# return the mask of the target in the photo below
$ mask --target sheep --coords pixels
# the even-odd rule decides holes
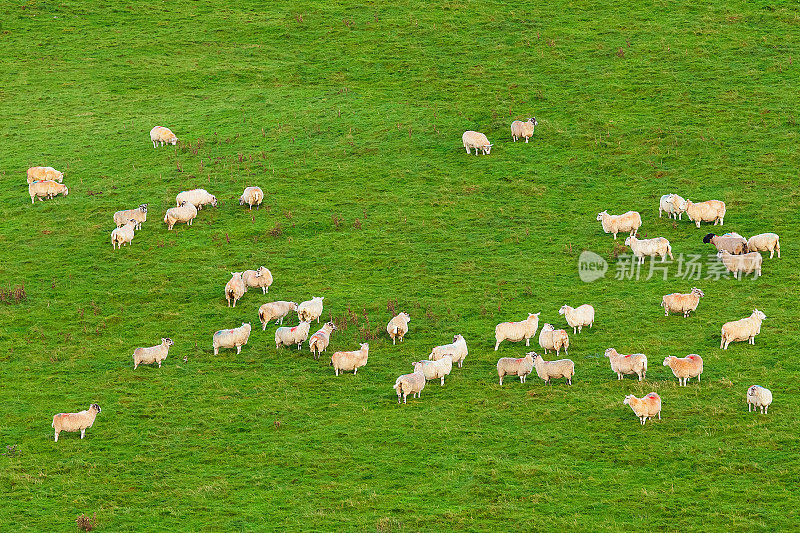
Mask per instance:
[[[184,200],[194,205],[198,210],[202,210],[203,206],[208,205],[212,205],[213,207],[217,207],[217,198],[204,189],[195,189],[187,191],[182,191],[176,195],[176,205],[179,207]]]
[[[426,360],[411,363],[414,367],[415,372],[421,367],[427,380],[440,379],[440,385],[444,386],[445,377],[451,373],[453,360],[449,355],[445,355],[436,361]]]
[[[135,235],[135,229],[138,223],[135,219],[131,219],[123,226],[115,228],[111,233],[112,250],[113,249],[121,248],[124,243],[130,245]]]
[[[180,206],[171,208],[167,210],[164,219],[164,223],[168,224],[168,229],[172,230],[175,224],[179,222],[191,225],[198,212],[196,207],[191,203],[183,201]]]
[[[138,208],[114,212],[113,219],[117,227],[120,227],[126,224],[129,220],[134,219],[137,223],[136,230],[141,229],[141,224],[146,221],[146,216],[148,204],[140,204]]]
[[[601,221],[602,228],[605,233],[612,233],[616,241],[618,232],[630,232],[631,236],[635,235],[642,224],[641,217],[639,213],[635,211],[629,211],[620,215],[610,215],[606,210],[597,215],[596,221]]]
[[[667,194],[662,196],[661,196],[659,204],[659,218],[662,218],[662,212],[666,212],[669,218],[673,218],[677,220],[682,220],[682,215],[684,211],[681,207],[685,201],[685,199],[676,194]]]
[[[159,142],[161,147],[167,144],[176,145],[178,140],[174,133],[168,128],[160,126],[156,126],[151,130],[150,135],[154,148],[156,148]]]
[[[559,313],[560,315],[564,315],[569,326],[573,327],[573,335],[581,332],[583,326],[587,326],[592,327],[594,322],[595,312],[594,307],[588,304],[583,304],[577,308],[573,308],[568,305],[564,305],[560,308]]]
[[[354,375],[357,373],[358,368],[363,367],[367,364],[369,347],[369,343],[362,343],[359,350],[355,351],[343,351],[332,353],[330,365],[334,367],[335,375],[338,376],[340,371],[348,371],[352,370]]]
[[[672,371],[675,377],[679,378],[679,386],[686,386],[687,382],[690,378],[697,377],[699,383],[703,369],[703,359],[695,353],[683,358],[679,358],[674,356],[667,356],[663,362],[663,366],[668,366]]]
[[[81,432],[81,439],[84,438],[86,429],[92,427],[97,414],[101,412],[101,408],[98,404],[94,403],[86,410],[75,413],[60,413],[53,416],[52,426],[55,431],[55,442],[57,442],[60,432]]]
[[[496,340],[495,351],[497,351],[501,342],[507,340],[514,342],[525,340],[527,346],[529,346],[530,338],[534,337],[538,329],[538,325],[540,312],[533,314],[529,313],[527,320],[516,322],[505,322],[498,324],[495,328],[495,338]]]
[[[238,354],[240,354],[242,346],[247,344],[251,330],[251,323],[243,323],[240,327],[231,329],[219,330],[214,333],[213,338],[213,343],[214,355],[218,355],[219,348],[236,348]]]
[[[151,347],[140,347],[135,349],[133,354],[134,370],[141,364],[150,364],[157,363],[160,369],[162,362],[167,358],[170,346],[174,344],[170,338],[161,338],[161,344]]]
[[[752,408],[755,407],[755,412],[761,411],[762,414],[767,414],[768,408],[772,402],[772,394],[770,390],[758,385],[753,385],[748,389],[746,397],[748,408],[748,412],[751,412]]]
[[[285,317],[290,311],[296,311],[298,307],[297,303],[289,301],[277,301],[264,304],[260,307],[258,312],[260,320],[262,324],[262,331],[265,331],[267,323],[271,320],[275,319],[277,324],[282,324]]]
[[[563,346],[566,355],[568,353],[569,339],[566,331],[562,329],[556,330],[554,328],[551,324],[544,324],[539,335],[539,343],[547,355],[547,349],[556,351],[558,356],[560,354],[560,350]]]
[[[519,138],[524,137],[527,144],[534,133],[535,126],[539,124],[535,117],[523,122],[518,120],[513,121],[511,126],[512,137],[515,143]]]
[[[309,337],[310,323],[306,321],[301,321],[299,325],[292,327],[280,327],[275,330],[275,338],[276,350],[283,346],[290,346],[296,344],[299,351],[303,342]]]
[[[320,317],[323,311],[323,303],[324,297],[313,297],[312,299],[300,303],[297,308],[297,313],[300,320],[310,322],[316,319],[319,324],[320,320]]]
[[[617,374],[619,380],[623,380],[624,374],[634,374],[638,375],[639,381],[646,379],[647,363],[647,357],[642,353],[637,354],[621,355],[613,348],[608,348],[604,355],[609,358],[612,371]]]
[[[500,387],[503,383],[503,377],[507,375],[516,375],[520,377],[520,382],[525,383],[527,377],[533,369],[533,361],[532,356],[534,352],[529,352],[522,358],[516,358],[504,357],[499,359],[497,363],[497,374],[498,372]]]
[[[61,183],[63,182],[63,173],[51,167],[44,167],[39,166],[35,167],[30,167],[27,171],[27,183],[29,184],[35,181],[48,181],[46,180],[55,181]]]
[[[331,333],[337,329],[334,323],[329,321],[323,325],[321,329],[320,329],[311,336],[308,342],[310,350],[314,356],[315,359],[319,359],[320,353],[326,350],[328,345],[329,345]]]
[[[262,288],[262,294],[266,294],[269,288],[273,282],[273,278],[270,270],[263,266],[262,266],[255,270],[245,270],[242,275],[246,288]]]
[[[683,313],[683,317],[688,317],[691,312],[696,310],[700,298],[704,297],[703,291],[693,286],[690,293],[686,294],[680,293],[672,293],[663,296],[661,305],[665,310],[665,316],[669,316],[669,312]]]
[[[733,273],[735,279],[741,279],[744,274],[754,273],[755,278],[761,277],[763,258],[759,252],[752,252],[740,255],[733,255],[723,250],[717,253],[717,257],[721,259],[727,270]]]
[[[727,350],[730,343],[747,340],[749,344],[755,345],[754,339],[760,332],[762,321],[766,318],[765,314],[761,311],[754,309],[752,314],[748,317],[735,321],[726,322],[721,329],[721,341],[720,348]]]
[[[231,306],[231,299],[233,302],[233,307],[235,307],[237,302],[247,290],[245,283],[242,277],[242,272],[231,272],[232,277],[227,283],[225,287],[225,297],[230,308]]]
[[[487,156],[490,152],[493,145],[489,143],[488,138],[482,133],[469,130],[462,135],[462,142],[467,154],[470,154],[473,148],[477,157],[479,150],[483,152]]]
[[[243,205],[247,204],[249,206],[249,210],[252,210],[252,206],[255,204],[258,210],[264,198],[264,194],[261,188],[254,186],[245,188],[243,193],[239,199],[239,205]]]
[[[536,370],[538,377],[544,380],[546,385],[550,383],[551,379],[558,378],[565,378],[571,387],[571,380],[575,373],[574,368],[574,362],[569,359],[562,359],[554,361],[545,361],[540,354],[532,352],[533,365]]]
[[[666,238],[660,237],[649,239],[639,239],[634,235],[627,237],[624,244],[630,247],[633,253],[638,260],[639,264],[643,264],[645,260],[645,256],[651,256],[654,261],[656,254],[661,257],[662,262],[666,260],[666,256],[669,255],[670,259],[674,260],[669,241]]]
[[[406,399],[408,394],[412,394],[412,397],[421,397],[421,391],[425,388],[426,380],[422,367],[416,368],[413,373],[399,376],[396,381],[393,387],[397,393],[398,399],[398,403],[399,405],[402,397],[403,404],[407,403]]]
[[[435,361],[441,359],[444,355],[449,355],[454,363],[456,363],[460,369],[463,366],[463,362],[468,354],[468,350],[466,342],[463,336],[459,334],[454,336],[453,341],[451,344],[437,346],[433,348],[432,352],[429,356],[429,360]]]
[[[651,392],[642,398],[638,398],[633,395],[627,395],[624,400],[623,404],[629,405],[640,420],[643,426],[647,419],[652,419],[656,414],[661,421],[661,398],[657,393]]]
[[[709,222],[713,221],[715,225],[723,225],[726,208],[724,201],[712,200],[695,203],[688,200],[684,200],[679,207],[686,212],[689,220],[695,222],[697,228],[700,228],[701,222]]]
[[[716,235],[712,233],[708,233],[702,240],[706,244],[710,243],[714,245],[718,251],[726,251],[734,255],[744,254],[748,252],[748,241],[737,234]]]
[[[43,181],[35,181],[29,184],[29,194],[33,205],[37,197],[42,202],[42,198],[51,199],[59,194],[62,194],[66,197],[69,191],[67,186],[51,180],[45,180]]]
[[[408,323],[410,320],[409,314],[405,312],[401,312],[389,321],[386,328],[387,332],[392,339],[394,345],[396,344],[396,340],[403,342],[405,334],[408,332]]]
[[[781,257],[780,253],[779,236],[774,233],[763,233],[751,237],[747,242],[747,250],[751,252],[770,251],[770,259],[772,259],[776,251],[777,253],[777,258]]]

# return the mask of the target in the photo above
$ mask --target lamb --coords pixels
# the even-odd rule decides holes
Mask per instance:
[[[684,211],[681,207],[685,201],[685,199],[676,194],[669,194],[661,196],[659,206],[659,218],[662,218],[662,212],[666,212],[669,218],[673,218],[677,220],[682,220],[682,215]]]
[[[264,194],[261,188],[254,186],[245,188],[243,193],[239,199],[239,205],[243,205],[247,204],[249,206],[249,210],[252,210],[252,206],[255,205],[259,208],[264,198]]]
[[[405,334],[408,332],[408,323],[410,320],[410,316],[405,312],[401,312],[389,321],[386,328],[387,332],[393,341],[393,345],[395,345],[397,340],[403,342]]]
[[[759,252],[752,252],[740,255],[732,255],[725,251],[719,251],[717,255],[725,266],[728,271],[733,272],[735,279],[741,279],[744,274],[754,273],[755,278],[761,276],[763,258]]]
[[[262,266],[255,270],[245,270],[242,275],[246,288],[262,288],[262,294],[266,294],[273,281],[272,273],[266,267]]]
[[[563,329],[555,330],[551,324],[544,324],[539,335],[539,343],[547,355],[548,349],[556,351],[558,356],[560,353],[560,349],[563,347],[565,354],[568,354],[569,341],[567,332]]]
[[[614,239],[617,240],[617,234],[621,232],[630,232],[631,236],[635,235],[642,224],[641,217],[639,213],[635,211],[629,211],[620,215],[610,215],[606,210],[597,215],[596,220],[601,221],[602,228],[605,233],[613,233]]]
[[[138,223],[135,219],[131,219],[124,226],[115,228],[111,233],[112,250],[113,249],[121,248],[124,243],[130,245],[135,235],[135,229]]]
[[[418,371],[416,366],[413,373],[402,375],[398,377],[393,388],[396,390],[398,398],[398,405],[402,397],[403,404],[407,403],[406,399],[408,394],[412,394],[412,397],[421,397],[421,391],[425,388],[426,380],[422,367],[419,367]]]
[[[43,167],[40,166],[36,167],[30,167],[27,171],[27,183],[29,184],[35,181],[55,181],[61,183],[63,182],[63,173],[51,167]]]
[[[303,342],[309,337],[310,323],[306,321],[301,321],[299,325],[292,327],[280,327],[275,330],[275,339],[276,349],[279,349],[282,345],[289,346],[296,344],[299,351]]]
[[[647,357],[643,354],[637,354],[621,355],[613,348],[608,348],[604,355],[609,358],[612,371],[618,375],[618,380],[622,380],[625,374],[634,374],[638,375],[639,381],[646,379],[647,363]]]
[[[709,232],[703,239],[703,243],[710,243],[714,245],[718,251],[726,251],[731,254],[736,255],[748,253],[748,241],[737,234],[727,234],[719,236]]]
[[[353,370],[354,376],[357,372],[358,368],[363,367],[367,364],[369,347],[369,343],[362,343],[359,350],[355,351],[345,351],[335,352],[331,357],[331,364],[334,368],[336,377],[341,372]]]
[[[512,137],[515,143],[519,138],[524,137],[527,144],[529,139],[534,133],[535,126],[539,124],[535,117],[523,122],[518,120],[513,121],[511,126]]]
[[[536,370],[538,377],[544,380],[546,385],[550,383],[551,379],[564,377],[571,386],[571,380],[575,373],[574,368],[574,362],[569,359],[564,359],[553,361],[545,361],[538,353],[532,352],[533,365]]]
[[[140,347],[135,349],[133,354],[134,370],[141,364],[150,364],[157,363],[160,369],[162,362],[167,358],[170,346],[174,344],[170,338],[161,338],[161,344],[151,347]]]
[[[703,371],[703,359],[695,353],[683,358],[679,358],[674,356],[667,356],[663,362],[663,366],[668,366],[672,371],[675,377],[679,378],[679,386],[686,386],[688,379],[695,377],[700,381],[700,376]]]
[[[499,359],[497,365],[497,370],[501,387],[503,383],[503,377],[507,375],[516,375],[520,377],[520,382],[525,383],[527,376],[533,371],[533,360],[532,356],[534,352],[529,352],[522,358],[516,358],[504,357]]]
[[[258,312],[260,320],[262,324],[262,331],[265,331],[267,323],[271,320],[275,319],[277,324],[282,324],[285,317],[290,311],[295,311],[298,309],[298,305],[294,302],[288,301],[276,301],[264,304],[260,307]]]
[[[84,438],[86,429],[92,427],[97,414],[101,412],[101,407],[97,404],[93,402],[88,409],[77,413],[60,413],[53,416],[52,426],[55,431],[55,440],[57,443],[60,432],[74,432],[81,431],[81,439]]]
[[[657,393],[651,392],[642,398],[638,398],[633,395],[627,395],[624,400],[623,404],[629,405],[640,420],[643,426],[647,419],[652,419],[656,414],[661,421],[661,398]]]
[[[686,212],[689,220],[695,222],[698,229],[700,226],[701,222],[709,222],[713,221],[716,226],[718,224],[723,225],[726,208],[725,203],[717,200],[711,200],[703,202],[694,203],[688,200],[684,200],[679,207]]]
[[[337,329],[333,322],[327,322],[316,332],[309,338],[309,348],[315,359],[319,359],[320,353],[326,350],[328,345],[329,345],[331,333]]]
[[[68,187],[60,183],[50,180],[43,181],[35,181],[29,184],[29,194],[33,205],[37,197],[41,202],[42,198],[51,199],[59,194],[63,194],[66,198],[68,194]]]
[[[240,354],[242,346],[247,344],[251,330],[251,323],[242,323],[241,327],[230,329],[220,330],[214,333],[213,338],[213,343],[214,355],[218,354],[220,348],[236,348],[238,354]]]
[[[178,140],[174,133],[168,128],[160,126],[156,126],[151,130],[150,135],[154,148],[156,148],[159,142],[161,147],[167,144],[176,145]]]
[[[538,325],[540,312],[533,314],[529,313],[527,320],[516,322],[504,322],[497,325],[495,329],[495,338],[496,340],[495,351],[497,351],[501,342],[507,340],[514,342],[525,340],[527,346],[529,346],[530,338],[534,337],[538,329]]]
[[[421,367],[427,380],[440,379],[440,385],[444,386],[445,377],[451,373],[452,367],[452,358],[448,355],[444,355],[443,357],[435,361],[425,360],[412,363],[415,372]]]
[[[297,313],[300,320],[310,322],[316,319],[319,324],[320,320],[320,317],[323,311],[323,303],[324,297],[313,297],[311,300],[305,301],[299,304],[297,308]]]
[[[430,360],[436,361],[447,355],[451,357],[453,363],[457,363],[459,368],[461,368],[465,359],[468,354],[468,350],[466,342],[463,336],[459,334],[454,336],[452,344],[442,345],[434,347],[429,357]]]
[[[583,304],[577,308],[573,308],[568,305],[564,305],[560,308],[559,313],[560,315],[564,315],[569,326],[573,327],[573,335],[581,332],[583,326],[588,326],[591,328],[593,325],[595,313],[594,307],[588,304]]]
[[[462,135],[462,142],[467,154],[470,154],[473,148],[477,157],[479,150],[483,152],[487,156],[490,152],[493,145],[489,143],[488,138],[482,133],[469,130]]]
[[[196,207],[190,203],[185,201],[178,207],[174,207],[167,210],[164,219],[164,223],[168,224],[168,229],[172,230],[175,224],[179,222],[191,225],[198,212]]]
[[[135,229],[141,229],[141,224],[146,221],[147,208],[148,204],[140,204],[138,208],[114,212],[113,219],[117,227],[120,227],[126,224],[129,220],[133,219],[137,222],[137,226]]]
[[[768,408],[772,402],[772,394],[770,390],[758,385],[753,385],[748,389],[746,397],[748,408],[748,412],[751,412],[752,408],[755,407],[755,412],[761,411],[762,414],[767,414]]]
[[[625,245],[630,247],[634,255],[637,257],[639,264],[643,264],[645,260],[645,256],[651,256],[654,261],[656,254],[661,257],[662,262],[666,260],[666,256],[669,255],[670,259],[674,260],[669,241],[666,238],[660,237],[649,239],[638,239],[634,234],[625,239]]]
[[[780,258],[780,253],[779,236],[774,233],[763,233],[751,237],[747,242],[747,250],[751,252],[770,251],[770,259],[772,259],[776,251],[777,253],[777,257]]]
[[[690,293],[686,294],[680,293],[672,293],[663,296],[661,305],[665,310],[665,316],[669,316],[669,312],[683,313],[683,317],[688,317],[691,312],[696,310],[700,298],[704,297],[703,291],[693,286]]]
[[[198,210],[202,210],[203,206],[208,205],[212,205],[213,207],[217,207],[217,198],[204,189],[194,189],[187,191],[182,191],[176,195],[176,205],[180,206],[183,201],[193,204]]]
[[[241,272],[231,272],[232,278],[227,283],[225,287],[225,296],[229,307],[231,307],[231,299],[233,302],[233,307],[235,307],[237,302],[247,290],[247,288],[243,279]]]
[[[723,325],[721,331],[721,341],[720,348],[727,350],[730,343],[747,340],[749,344],[754,345],[754,339],[760,332],[762,322],[766,317],[764,313],[756,309],[753,312],[749,317],[735,321],[728,322]]]

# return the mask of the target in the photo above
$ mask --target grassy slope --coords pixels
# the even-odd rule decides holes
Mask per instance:
[[[28,301],[0,308],[0,359],[6,378],[0,390],[0,445],[18,445],[21,455],[0,458],[1,515],[8,528],[72,530],[75,515],[96,511],[103,529],[262,529],[490,530],[547,527],[578,529],[786,529],[797,523],[797,372],[792,340],[797,334],[797,144],[798,12],[761,3],[724,2],[680,8],[660,2],[633,8],[626,3],[531,5],[480,2],[346,6],[312,2],[275,4],[266,11],[255,4],[161,3],[143,7],[108,1],[100,11],[77,2],[10,4],[0,32],[0,111],[0,284],[26,283]],[[601,209],[642,211],[646,235],[666,235],[676,252],[709,253],[700,229],[653,218],[659,195],[673,190],[693,199],[722,198],[730,206],[725,228],[747,235],[774,230],[782,236],[785,259],[767,261],[759,281],[578,281],[576,259],[583,248],[609,255],[613,245],[593,217]],[[210,352],[211,332],[257,319],[255,310],[267,299],[251,291],[234,310],[226,308],[221,292],[231,270],[267,265],[277,279],[269,297],[297,300],[320,294],[341,323],[350,309],[360,320],[334,335],[333,349],[346,349],[384,328],[391,300],[413,316],[407,342],[394,348],[384,334],[371,341],[370,364],[357,376],[334,378],[329,366],[270,346],[273,328],[255,331],[243,354]],[[493,324],[541,310],[542,320],[564,325],[556,310],[565,302],[595,304],[598,327],[572,339],[577,382],[545,389],[539,380],[496,385]],[[418,358],[460,331],[472,347],[465,367],[403,408],[395,404],[390,384]],[[221,208],[202,211],[193,227],[167,232],[161,220],[175,193],[193,186],[205,186],[223,200]],[[34,163],[65,169],[71,195],[30,206],[21,177]],[[769,316],[755,346],[718,350],[720,323],[747,315],[756,305]],[[49,420],[54,412],[84,408],[96,400],[104,409],[83,443],[72,434],[54,445]],[[112,212],[145,201],[151,216],[129,249],[108,251]],[[607,346],[648,353],[651,370],[647,384],[615,380],[601,354]],[[680,389],[660,362],[665,355],[695,352],[707,360],[702,384]],[[695,284],[707,292],[696,317],[662,317],[660,295]],[[131,370],[131,348],[155,343],[163,335],[177,341],[164,368]],[[641,427],[621,399],[654,390],[664,397],[664,420]],[[777,400],[768,417],[748,415],[742,397],[752,382],[770,386]],[[464,129],[483,130],[496,145],[490,157],[465,157],[459,141]],[[541,122],[532,145],[509,143],[508,123],[534,113]],[[246,183],[264,187],[267,210],[244,212],[235,201]],[[169,125],[186,144],[153,151],[146,134],[156,124]],[[498,355],[522,354],[525,347],[504,345]]]

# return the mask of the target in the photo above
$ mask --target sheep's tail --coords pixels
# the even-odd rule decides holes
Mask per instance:
[[[400,394],[401,391],[400,390],[402,386],[401,381],[402,381],[402,377],[398,377],[394,386],[393,387],[397,393],[398,394]]]
[[[394,325],[393,323],[392,328],[390,333],[393,335],[396,335],[398,331],[398,326],[395,324]]]
[[[644,358],[643,371],[646,372],[648,368],[648,362],[646,358],[646,357]]]

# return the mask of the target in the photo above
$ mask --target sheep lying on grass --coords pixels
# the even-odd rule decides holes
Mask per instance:
[[[159,368],[168,355],[169,349],[174,343],[170,338],[161,338],[161,344],[151,347],[142,347],[136,348],[133,354],[134,370],[141,364],[152,364],[157,363]]]
[[[326,350],[329,344],[331,333],[337,329],[333,322],[327,322],[316,332],[309,338],[309,348],[315,359],[319,359],[320,353]]]
[[[676,194],[667,194],[662,196],[661,195],[659,206],[659,218],[662,218],[662,212],[666,212],[669,218],[673,218],[677,220],[682,220],[682,215],[684,211],[681,207],[685,201],[683,198]]]
[[[52,426],[55,431],[55,440],[57,443],[60,432],[75,432],[80,431],[82,440],[84,438],[86,429],[92,427],[97,414],[101,412],[101,408],[97,403],[92,403],[89,409],[75,413],[60,413],[53,416]]]
[[[213,343],[214,355],[218,354],[220,348],[236,348],[238,354],[240,354],[242,346],[247,344],[251,330],[251,323],[243,323],[240,327],[231,329],[219,330],[214,333],[213,338]]]
[[[462,136],[463,145],[469,155],[472,149],[476,150],[474,155],[478,155],[479,149],[485,156],[489,154],[493,145],[489,143],[488,138],[482,133],[474,131],[468,130]]]
[[[763,233],[751,237],[747,242],[747,250],[750,252],[770,251],[770,258],[771,260],[777,251],[777,257],[780,258],[780,253],[779,236],[774,233]]]
[[[444,386],[445,377],[449,375],[452,369],[452,358],[448,355],[446,355],[435,361],[428,360],[420,361],[412,363],[415,373],[420,367],[422,370],[427,380],[441,379],[440,385]]]
[[[176,145],[178,140],[174,133],[168,128],[160,126],[155,126],[150,133],[150,137],[155,149],[158,142],[161,147],[167,144]]]
[[[749,317],[735,321],[728,322],[723,325],[721,331],[721,341],[720,348],[727,350],[728,346],[731,342],[738,342],[747,340],[749,344],[754,344],[754,337],[760,333],[761,326],[762,322],[766,317],[764,313],[756,309],[753,312]]]
[[[647,363],[647,357],[643,354],[634,354],[624,355],[620,354],[613,348],[608,348],[604,355],[609,358],[612,371],[618,375],[618,380],[622,380],[625,374],[636,374],[640,381],[646,379]]]
[[[188,202],[184,201],[180,206],[168,209],[165,214],[164,221],[168,226],[168,230],[172,230],[176,223],[186,223],[187,226],[191,225],[198,212],[195,206]]]
[[[760,410],[762,414],[767,414],[768,408],[772,402],[772,394],[770,390],[758,385],[753,385],[748,389],[746,397],[748,405],[748,412],[750,412],[754,406],[757,413]]]
[[[717,255],[725,266],[728,271],[733,273],[735,279],[741,279],[744,274],[754,273],[755,279],[761,276],[763,258],[759,252],[752,252],[740,255],[732,255],[725,251],[719,251]]]
[[[131,219],[123,226],[115,228],[111,233],[112,249],[118,249],[124,244],[130,245],[135,235],[135,229],[137,225],[137,220]]]
[[[310,300],[300,303],[297,308],[298,317],[302,321],[306,321],[310,322],[316,319],[319,324],[321,314],[323,311],[323,303],[324,297],[315,297]]]
[[[182,191],[176,195],[176,205],[179,206],[185,201],[194,205],[198,210],[202,210],[203,206],[208,205],[212,205],[213,207],[217,207],[217,200],[215,196],[210,194],[206,189],[193,189],[186,191]]]
[[[529,346],[530,338],[534,337],[538,328],[539,317],[540,313],[529,314],[526,320],[518,322],[504,322],[497,325],[495,329],[495,336],[496,340],[495,351],[497,351],[501,342],[507,340],[514,342],[518,342],[522,340],[526,340],[526,346]]]
[[[298,309],[298,305],[294,302],[288,301],[276,301],[264,304],[260,307],[258,312],[260,321],[262,324],[262,330],[265,330],[267,323],[271,320],[275,319],[277,324],[282,324],[284,317],[291,311],[295,311]]]
[[[250,210],[252,210],[252,206],[256,206],[257,210],[262,203],[264,196],[263,190],[258,187],[247,187],[242,194],[239,199],[239,205],[248,205]]]
[[[569,326],[573,328],[573,334],[580,333],[584,326],[592,327],[594,322],[595,312],[594,307],[588,304],[583,304],[577,308],[573,308],[568,305],[564,305],[560,308],[559,313],[560,315],[564,315]]]
[[[429,357],[430,360],[436,361],[447,355],[451,357],[453,363],[457,363],[459,368],[463,366],[463,362],[468,354],[468,350],[467,345],[463,336],[459,334],[454,336],[453,343],[434,347]]]
[[[275,330],[275,339],[276,349],[278,349],[282,346],[291,346],[296,344],[298,349],[300,351],[302,343],[308,338],[310,329],[310,323],[306,321],[301,321],[299,325],[292,327],[280,327]]]
[[[560,352],[561,347],[565,350],[565,354],[568,354],[569,340],[567,332],[563,329],[555,330],[551,324],[544,324],[539,336],[539,344],[544,350],[546,355],[548,350],[556,351],[558,356]]]
[[[367,363],[369,347],[369,343],[362,343],[359,350],[355,351],[345,351],[335,352],[331,357],[331,364],[334,368],[336,377],[341,372],[353,370],[354,376],[357,372],[358,368],[364,367]]]
[[[684,317],[688,317],[691,312],[696,310],[700,298],[704,297],[703,291],[695,287],[693,287],[690,293],[686,294],[682,293],[673,293],[663,296],[661,305],[665,310],[665,316],[668,316],[670,312],[682,313]]]
[[[395,346],[397,340],[403,342],[405,334],[408,332],[408,323],[410,320],[409,314],[405,312],[401,312],[390,320],[387,325],[386,329]]]
[[[45,167],[40,166],[36,167],[30,167],[27,171],[27,183],[29,184],[35,181],[55,181],[61,183],[63,182],[63,173],[51,167]]]
[[[246,288],[262,288],[262,294],[266,294],[273,281],[272,273],[266,267],[262,266],[255,270],[245,270],[242,275]]]
[[[426,382],[426,378],[424,373],[422,367],[416,368],[413,373],[399,376],[396,381],[393,387],[397,393],[399,405],[402,396],[402,403],[407,403],[407,395],[412,393],[412,397],[421,397],[421,391],[425,388]]]
[[[538,377],[544,380],[545,384],[550,384],[551,379],[565,378],[570,386],[571,380],[575,373],[574,368],[574,362],[569,359],[564,359],[553,361],[545,361],[540,354],[532,352],[533,365],[536,370]]]
[[[695,353],[683,358],[679,358],[674,356],[668,356],[664,359],[663,364],[671,369],[675,377],[679,378],[679,386],[686,386],[687,382],[690,378],[697,377],[699,383],[703,369],[703,359]]]
[[[514,120],[511,125],[511,129],[513,141],[515,142],[520,138],[525,138],[525,142],[528,143],[530,138],[534,133],[535,126],[538,125],[538,121],[534,117],[524,121]]]
[[[63,194],[66,198],[69,192],[66,185],[50,180],[46,180],[44,181],[35,181],[29,184],[29,194],[33,205],[37,197],[42,202],[42,198],[47,199],[51,199],[59,194]]]
[[[633,395],[629,395],[625,397],[623,404],[629,405],[640,420],[643,426],[647,419],[652,419],[656,414],[661,421],[661,398],[657,393],[652,392],[642,398],[638,398]]]
[[[527,376],[533,371],[533,360],[532,356],[534,352],[528,352],[524,358],[514,358],[504,357],[499,359],[497,365],[497,370],[501,387],[503,383],[503,377],[507,375],[518,375],[521,383],[525,383]]]
[[[136,230],[141,229],[141,224],[146,221],[147,208],[148,204],[140,204],[138,208],[114,212],[113,219],[117,227],[120,227],[126,224],[130,220],[134,219],[137,223]]]
[[[630,232],[630,236],[634,236],[642,224],[641,217],[639,213],[635,211],[629,211],[620,215],[610,215],[606,210],[597,215],[597,220],[601,222],[602,228],[605,233],[612,233],[615,240],[617,239],[617,234],[621,232]]]
[[[711,243],[716,247],[718,251],[726,251],[731,254],[736,255],[747,253],[748,249],[748,242],[742,237],[737,234],[716,235],[712,233],[708,233],[703,239],[703,243]]]
[[[685,199],[680,208],[685,211],[689,220],[695,222],[697,228],[700,228],[701,222],[714,222],[714,225],[723,225],[724,219],[726,212],[726,206],[724,202],[716,200],[712,200],[695,203]]]
[[[226,283],[225,290],[225,297],[230,308],[231,306],[231,301],[233,301],[232,307],[236,307],[236,303],[243,295],[247,289],[241,272],[231,272],[232,278]]]
[[[649,239],[639,239],[633,235],[626,238],[625,245],[630,247],[633,253],[638,260],[639,264],[643,264],[647,255],[654,259],[657,255],[661,257],[662,262],[666,260],[666,256],[669,255],[670,259],[674,260],[669,241],[666,238],[660,237]]]

